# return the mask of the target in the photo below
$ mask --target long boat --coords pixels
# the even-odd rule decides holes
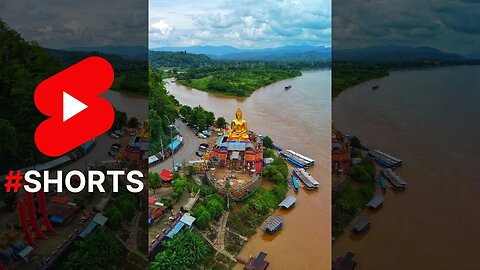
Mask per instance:
[[[299,168],[306,168],[314,165],[315,161],[315,160],[300,154],[290,149],[289,149],[278,152],[286,159],[286,160],[295,166]]]
[[[305,169],[301,168],[296,168],[293,170],[293,174],[299,178],[302,182],[307,190],[311,190],[316,189],[319,187],[319,184]]]
[[[379,184],[383,191],[384,193],[386,190],[386,185],[385,180],[383,175],[380,175]]]
[[[397,158],[378,150],[373,150],[368,152],[369,155],[377,162],[384,167],[389,168],[394,168],[398,167],[402,165],[402,160]]]
[[[407,184],[404,180],[391,169],[389,168],[385,168],[387,169],[382,169],[381,174],[392,184],[393,188],[398,189],[405,189]]]
[[[292,177],[292,181],[295,192],[298,192],[299,185],[298,184],[296,177]]]

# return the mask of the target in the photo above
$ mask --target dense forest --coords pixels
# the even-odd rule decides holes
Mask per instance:
[[[138,59],[126,59],[118,55],[106,54],[95,52],[82,52],[47,49],[46,50],[51,54],[61,61],[63,67],[67,67],[84,59],[90,56],[101,56],[111,63],[115,72],[115,79],[111,89],[135,93],[142,95],[148,95],[148,89],[147,83],[148,77],[148,63],[146,58],[142,60]]]
[[[48,159],[37,150],[33,138],[36,127],[45,118],[34,106],[33,93],[38,83],[57,72],[61,69],[61,64],[56,58],[34,43],[25,41],[21,35],[0,20],[0,130],[1,134],[0,147],[0,175],[4,173],[9,169],[22,168],[28,165],[35,164]]]
[[[162,67],[167,68],[174,67],[179,68],[186,67],[194,65],[200,65],[214,62],[206,55],[200,54],[194,54],[183,52],[154,51],[149,51],[149,60],[151,67],[158,68]]]

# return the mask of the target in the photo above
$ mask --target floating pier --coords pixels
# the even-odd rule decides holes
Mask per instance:
[[[393,188],[398,189],[405,189],[407,184],[402,178],[391,169],[389,168],[385,169],[382,169],[381,174],[391,183]]]
[[[348,251],[345,257],[337,257],[333,264],[332,270],[354,270],[357,264],[353,259],[354,255],[354,253]]]
[[[314,165],[315,161],[315,160],[300,154],[290,149],[286,149],[288,150],[283,150],[279,152],[286,160],[295,166],[299,168],[306,168]]]
[[[282,227],[284,220],[284,218],[280,216],[276,216],[274,215],[275,216],[271,216],[263,223],[262,227],[264,231],[272,234],[274,233]]]
[[[375,195],[366,205],[366,207],[370,207],[371,208],[376,209],[382,206],[384,201],[384,197],[380,195]]]
[[[378,163],[382,166],[388,168],[394,168],[398,167],[402,165],[402,160],[397,158],[378,150],[373,150],[368,152],[369,155]]]
[[[305,169],[301,168],[296,168],[293,170],[293,174],[301,180],[307,190],[311,190],[316,189],[319,187],[319,184]]]
[[[282,207],[286,209],[290,208],[291,206],[295,204],[296,200],[297,200],[295,196],[291,196],[291,195],[289,196],[282,201],[282,202],[277,206]]]
[[[369,229],[371,221],[369,217],[365,216],[360,216],[352,222],[351,228],[353,232],[359,234]]]

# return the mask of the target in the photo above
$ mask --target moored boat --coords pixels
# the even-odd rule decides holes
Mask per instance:
[[[398,189],[405,189],[407,184],[402,178],[391,169],[389,168],[385,168],[387,169],[382,169],[381,174],[391,183],[393,188]]]
[[[402,165],[402,160],[397,158],[378,150],[373,150],[368,152],[369,155],[377,162],[382,166],[388,168],[394,168],[398,167]]]
[[[288,150],[283,150],[279,152],[286,160],[295,166],[299,168],[304,168],[309,167],[314,165],[315,161],[315,160],[300,154],[290,149],[286,149]]]
[[[383,191],[384,193],[386,190],[386,185],[385,180],[383,175],[380,175],[379,184]]]
[[[295,192],[298,192],[298,187],[299,187],[296,177],[293,176],[292,179],[292,181]]]
[[[311,190],[316,189],[319,187],[319,184],[305,169],[301,168],[295,168],[293,171],[294,175],[298,177],[302,182],[307,190]]]

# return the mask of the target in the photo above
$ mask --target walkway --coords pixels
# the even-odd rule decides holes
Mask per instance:
[[[224,255],[231,260],[236,263],[237,263],[237,259],[232,255],[225,250],[221,248],[216,245],[205,235],[197,229],[195,227],[195,229],[212,247],[218,252],[216,253],[220,253]]]

